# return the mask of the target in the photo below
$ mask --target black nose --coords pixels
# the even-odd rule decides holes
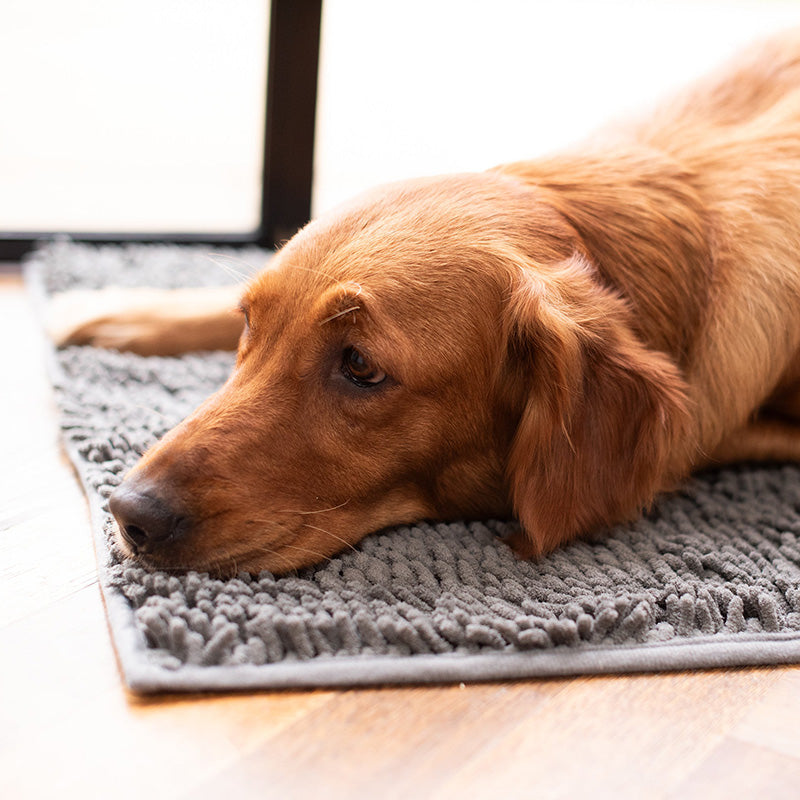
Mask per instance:
[[[188,518],[152,487],[144,487],[126,480],[113,492],[109,500],[109,509],[117,521],[121,535],[136,554],[147,554],[177,538],[188,526]]]

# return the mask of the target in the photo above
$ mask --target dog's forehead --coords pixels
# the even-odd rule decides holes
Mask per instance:
[[[270,267],[256,277],[245,296],[261,306],[272,306],[271,323],[282,328],[299,318],[310,322],[315,307],[323,320],[346,307],[323,309],[319,301],[334,296],[343,288],[360,294],[360,305],[376,312],[386,324],[403,328],[411,339],[442,340],[443,347],[452,349],[472,331],[482,330],[495,318],[509,283],[498,254],[504,247],[511,216],[519,213],[519,203],[531,201],[520,197],[514,184],[500,177],[483,174],[418,180],[379,188],[310,223],[277,253]]]
[[[336,283],[350,282],[382,287],[382,292],[402,293],[405,286],[414,292],[426,285],[432,292],[442,286],[442,277],[469,281],[482,255],[502,240],[514,217],[519,219],[519,202],[531,203],[529,197],[521,201],[516,184],[501,176],[480,173],[412,180],[375,188],[312,222],[297,234],[279,253],[275,263],[277,273],[269,279],[272,285],[290,284],[293,291],[316,293]]]

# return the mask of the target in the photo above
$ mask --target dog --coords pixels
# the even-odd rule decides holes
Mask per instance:
[[[118,309],[60,327],[58,343],[90,343],[164,355],[198,347],[239,347],[235,369],[225,385],[146,453],[109,499],[123,552],[155,568],[284,572],[323,561],[377,529],[424,520],[517,517],[521,526],[507,541],[521,558],[538,557],[583,535],[629,521],[699,468],[745,460],[800,460],[800,31],[792,31],[760,46],[664,105],[646,119],[607,130],[580,149],[540,160],[502,165],[486,172],[411,180],[379,188],[308,224],[250,281],[239,298],[239,319],[229,313],[233,295],[209,296],[207,290],[142,295],[131,311],[129,294]]]

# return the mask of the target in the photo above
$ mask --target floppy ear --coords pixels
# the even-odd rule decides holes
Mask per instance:
[[[576,258],[554,270],[540,273],[525,269],[509,304],[507,330],[509,358],[525,389],[524,405],[508,459],[508,476],[514,507],[524,532],[511,543],[524,558],[545,553],[576,536],[632,518],[677,477],[679,454],[686,446],[689,422],[685,384],[677,368],[665,354],[646,348],[628,325],[629,313],[623,301],[594,282],[587,264]]]

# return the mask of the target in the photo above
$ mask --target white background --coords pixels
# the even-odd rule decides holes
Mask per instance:
[[[313,209],[318,212],[375,183],[420,174],[482,169],[504,161],[535,156],[579,139],[604,122],[652,104],[660,96],[718,63],[748,41],[800,22],[800,2],[693,0],[325,0]],[[258,214],[267,17],[264,0],[1,0],[0,5],[0,228],[240,231],[254,228]]]

